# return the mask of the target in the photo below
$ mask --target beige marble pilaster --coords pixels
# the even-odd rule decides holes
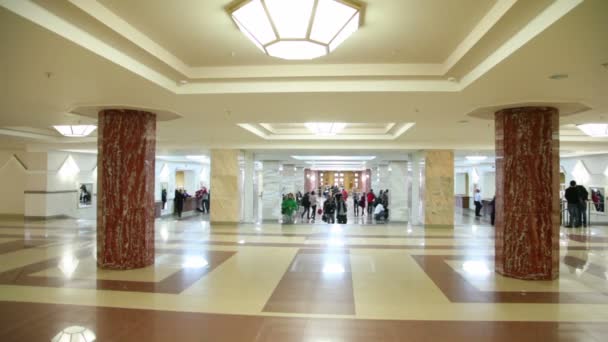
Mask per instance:
[[[424,204],[424,222],[426,227],[453,227],[454,221],[454,155],[452,150],[431,150],[426,151],[425,164],[425,186],[424,193],[425,197]]]
[[[233,149],[215,149],[211,151],[211,174],[210,189],[211,193],[210,216],[211,223],[236,223],[240,221],[240,198],[241,194],[239,190],[238,177],[239,179],[239,163],[238,165],[239,150]]]

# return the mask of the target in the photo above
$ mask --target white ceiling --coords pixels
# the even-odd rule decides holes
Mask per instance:
[[[510,103],[537,102],[577,102],[592,109],[562,119],[561,146],[564,151],[599,152],[608,150],[608,140],[583,136],[571,124],[587,122],[608,122],[608,68],[601,65],[608,62],[608,0],[466,0],[458,1],[368,0],[365,25],[331,56],[310,62],[286,62],[261,55],[238,31],[223,10],[228,1],[167,1],[0,0],[0,61],[2,76],[0,92],[0,128],[21,127],[30,130],[47,130],[53,125],[91,119],[66,113],[72,107],[85,104],[121,104],[164,110],[179,114],[182,118],[158,123],[158,154],[199,154],[213,148],[236,148],[263,151],[307,151],[338,150],[353,153],[371,150],[398,154],[419,149],[444,148],[469,151],[494,149],[493,123],[465,115],[477,108]],[[367,139],[338,141],[304,140],[268,141],[237,126],[241,123],[296,124],[322,121],[366,124],[412,122],[416,125],[394,140]],[[95,150],[95,139],[65,141],[54,137],[48,141],[12,135],[0,135],[0,148],[56,149],[73,148]],[[558,72],[570,75],[558,82],[547,77]]]

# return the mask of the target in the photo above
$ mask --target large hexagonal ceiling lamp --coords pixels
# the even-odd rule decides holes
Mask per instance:
[[[350,0],[242,0],[235,3],[228,8],[228,12],[241,31],[259,48],[265,53],[274,57],[291,60],[300,60],[313,59],[326,55],[335,49],[359,28],[361,17],[362,3]]]

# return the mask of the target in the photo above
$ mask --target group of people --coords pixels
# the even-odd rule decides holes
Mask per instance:
[[[283,216],[283,223],[294,223],[301,206],[300,220],[304,220],[305,214],[307,221],[314,221],[318,215],[322,215],[322,221],[329,223],[347,224],[347,219],[348,207],[347,203],[349,195],[345,188],[332,187],[327,187],[321,192],[323,197],[320,198],[315,191],[307,192],[303,194],[298,191],[295,195],[291,193],[283,196],[283,200],[281,206],[281,213]],[[369,217],[374,217],[376,221],[388,221],[389,190],[381,190],[377,197],[372,189],[368,192],[358,193],[354,192],[351,197],[353,202],[353,210],[355,216],[365,216],[366,210]],[[317,210],[319,199],[324,199],[322,206]]]
[[[581,185],[577,185],[576,181],[572,180],[569,187],[565,191],[565,198],[567,202],[567,208],[569,216],[569,220],[566,228],[578,228],[587,226],[587,203],[589,194],[585,187]]]
[[[210,209],[210,192],[206,187],[202,187],[200,190],[196,191],[195,196],[197,203],[197,210],[205,214],[208,214]],[[174,200],[174,214],[181,218],[184,207],[184,203],[188,197],[193,197],[186,191],[188,190],[181,188],[175,189]],[[163,209],[166,202],[166,190],[163,188],[162,193]]]

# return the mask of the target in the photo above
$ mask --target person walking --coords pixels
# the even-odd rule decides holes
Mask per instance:
[[[366,201],[366,197],[367,197],[366,193],[362,193],[362,194],[360,197],[358,205],[361,207],[361,216],[365,216]]]
[[[316,217],[317,203],[317,196],[315,192],[316,191],[312,191],[309,196],[310,208],[311,206],[312,213],[311,217],[313,221],[314,221]]]
[[[310,200],[310,194],[307,192],[302,196],[301,203],[303,210],[301,214],[301,219],[303,219],[304,215],[305,213],[308,221],[310,218],[310,205],[311,207]]]
[[[368,216],[372,217],[371,216],[373,213],[374,202],[376,198],[373,189],[369,189],[371,190],[367,193],[367,202]]]
[[[482,201],[480,190],[481,189],[475,189],[474,199],[475,211],[475,217],[481,217],[482,215],[481,216],[480,212],[483,206],[481,201]]]
[[[359,194],[355,192],[353,192],[352,199],[353,197],[353,202],[354,216],[357,217],[359,213],[359,207],[358,203],[359,199]]]
[[[576,187],[579,198],[579,217],[578,221],[583,227],[587,227],[587,204],[589,196],[589,194],[585,187],[582,185],[577,185]]]
[[[570,187],[567,188],[565,192],[565,196],[567,203],[567,207],[569,215],[569,220],[567,228],[579,228],[581,223],[579,220],[580,216],[579,212],[580,206],[580,199],[576,183],[573,179],[570,183]]]
[[[161,192],[162,209],[164,210],[166,208],[167,196],[167,191],[164,187]]]
[[[294,223],[294,217],[298,209],[298,205],[293,193],[289,193],[282,202],[281,207],[281,211],[283,215],[283,223],[290,224]]]

